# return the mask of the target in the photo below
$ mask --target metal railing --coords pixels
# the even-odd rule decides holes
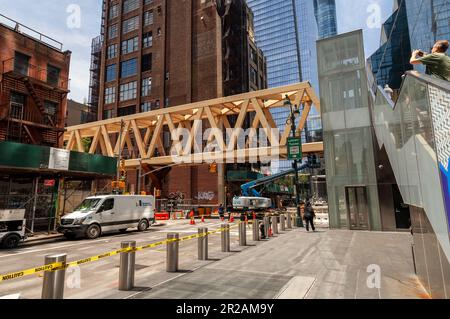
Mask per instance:
[[[28,63],[23,63],[23,61],[20,61],[15,57],[2,61],[3,73],[12,73],[26,77],[32,78],[42,82],[50,86],[61,89],[66,90],[70,89],[70,79],[63,77],[59,74],[57,77],[49,72],[48,69],[39,67]]]
[[[28,27],[20,23],[1,14],[0,15],[0,24],[4,25],[12,29],[17,32],[21,33],[45,44],[59,51],[62,51],[63,47],[62,43],[39,32]]]

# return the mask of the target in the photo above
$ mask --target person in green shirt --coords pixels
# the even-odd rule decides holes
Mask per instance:
[[[431,54],[426,54],[419,50],[415,50],[412,54],[411,58],[410,63],[415,65],[418,64],[422,64],[426,66],[426,74],[430,75],[434,77],[448,81],[450,81],[450,57],[446,53],[449,47],[449,41],[445,40],[436,42],[436,43],[433,47]]]

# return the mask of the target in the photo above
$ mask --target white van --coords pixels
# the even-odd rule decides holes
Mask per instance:
[[[102,233],[110,231],[117,231],[124,232],[130,228],[136,228],[140,231],[146,231],[155,221],[154,209],[155,205],[155,198],[152,196],[135,196],[113,195],[87,197],[72,213],[61,218],[61,224],[58,228],[58,232],[62,233],[66,238],[73,238],[79,235],[92,239],[98,238]]]

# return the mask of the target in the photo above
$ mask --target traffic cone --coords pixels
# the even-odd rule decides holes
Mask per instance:
[[[203,215],[201,221],[203,223],[205,223],[205,217]]]
[[[269,229],[269,237],[273,237],[273,234],[271,226]]]
[[[232,214],[230,218],[230,223],[234,223],[235,219],[234,221],[234,217]]]
[[[256,220],[257,218],[256,214],[257,213],[253,212],[253,220]]]
[[[191,218],[190,226],[191,225],[196,225],[195,219],[193,218]]]

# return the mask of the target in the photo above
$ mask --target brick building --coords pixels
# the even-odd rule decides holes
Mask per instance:
[[[0,34],[0,80],[1,84],[0,91],[0,141],[6,140],[29,144],[43,145],[55,147],[59,147],[64,129],[69,83],[68,77],[71,54],[70,50],[62,52],[62,44],[50,38],[1,15]]]
[[[94,75],[99,74],[98,116],[100,120],[163,108],[261,89],[267,86],[266,80],[265,59],[261,51],[255,45],[253,37],[253,15],[244,0],[238,0],[227,4],[221,1],[201,0],[182,1],[167,0],[104,0],[101,41],[101,53],[93,52],[93,59],[98,62],[99,71],[93,71]],[[184,198],[196,200],[203,204],[215,204],[224,198],[225,168],[220,166],[217,174],[210,174],[208,164],[192,167],[178,167],[159,172],[158,176],[151,175],[142,184],[146,191],[153,191],[153,187],[163,188],[163,198],[172,193],[182,193]],[[129,189],[136,189],[137,177],[134,172],[128,172]],[[163,139],[166,146],[171,133],[165,132]],[[147,170],[152,170],[151,166],[143,168]],[[89,100],[97,101],[95,96]]]

